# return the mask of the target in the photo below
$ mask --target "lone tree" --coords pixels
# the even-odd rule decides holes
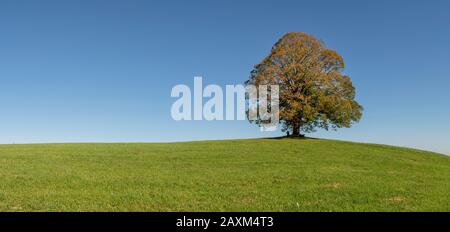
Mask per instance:
[[[322,128],[327,130],[348,127],[360,120],[363,108],[355,100],[355,89],[349,77],[343,74],[344,64],[343,58],[335,51],[327,48],[324,43],[314,36],[301,32],[291,32],[286,34],[278,40],[273,47],[270,54],[260,63],[254,66],[250,78],[246,83],[257,86],[262,85],[279,85],[279,102],[280,122],[283,126],[282,130],[293,136],[305,136],[300,132],[313,132],[317,128]],[[251,121],[258,124],[262,121]]]

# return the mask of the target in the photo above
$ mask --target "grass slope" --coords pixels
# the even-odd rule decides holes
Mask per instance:
[[[433,153],[409,149],[386,146],[314,139],[256,139],[252,140],[217,141],[157,144],[53,144],[31,145],[0,145],[0,211],[450,211],[450,157]]]

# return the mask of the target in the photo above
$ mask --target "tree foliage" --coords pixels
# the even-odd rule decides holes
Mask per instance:
[[[250,78],[246,83],[257,86],[275,84],[279,85],[279,97],[280,121],[283,125],[283,130],[291,131],[293,136],[302,136],[301,132],[313,132],[316,128],[333,129],[348,127],[360,120],[363,108],[355,100],[355,89],[350,78],[342,73],[344,66],[344,59],[335,51],[327,48],[324,43],[314,36],[301,32],[291,32],[286,34],[276,42],[268,56],[264,58],[262,62],[254,66]]]

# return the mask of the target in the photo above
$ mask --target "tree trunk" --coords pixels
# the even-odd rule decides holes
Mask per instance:
[[[292,135],[294,137],[304,137],[304,135],[300,133],[300,126],[298,124],[294,124],[293,126]]]
[[[298,136],[300,134],[299,127],[295,125],[293,127],[292,136]]]

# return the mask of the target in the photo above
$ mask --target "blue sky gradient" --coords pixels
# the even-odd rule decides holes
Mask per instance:
[[[450,154],[450,68],[450,23],[449,1],[208,1],[18,1],[0,1],[0,143],[83,142],[141,142],[220,139],[279,136],[280,132],[263,133],[255,126],[243,121],[173,121],[170,115],[170,108],[175,99],[170,97],[171,88],[178,83],[192,85],[194,75],[204,76],[204,84],[241,84],[247,79],[253,66],[266,56],[277,39],[288,31],[303,31],[317,36],[343,56],[346,62],[345,73],[351,77],[357,90],[357,99],[365,108],[361,122],[348,129],[327,132],[321,130],[308,136],[390,144],[421,148]]]

